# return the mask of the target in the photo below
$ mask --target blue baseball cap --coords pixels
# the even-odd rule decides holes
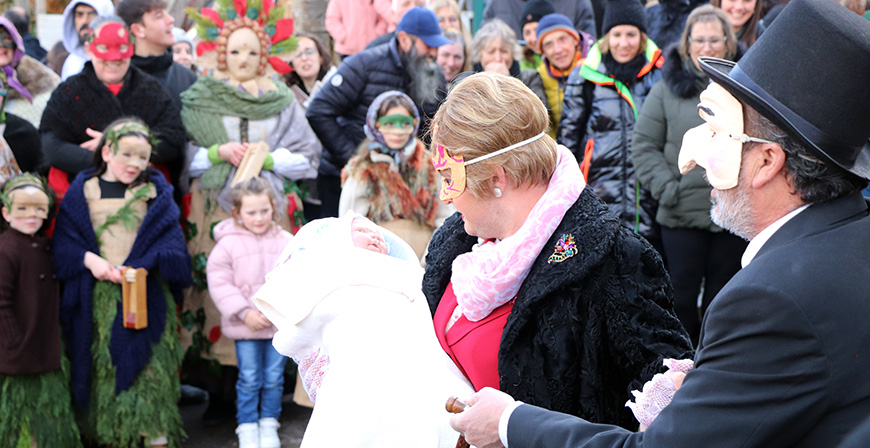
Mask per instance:
[[[396,32],[404,32],[418,37],[423,40],[426,45],[434,48],[453,43],[449,39],[445,38],[442,33],[436,15],[431,11],[423,7],[414,7],[405,13],[405,14],[397,25]]]

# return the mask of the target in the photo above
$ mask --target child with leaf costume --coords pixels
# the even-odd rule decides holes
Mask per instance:
[[[237,169],[252,144],[264,142],[269,151],[258,175],[268,181],[276,198],[276,222],[291,232],[302,224],[300,189],[303,180],[316,178],[322,147],[307,121],[304,110],[289,87],[275,79],[275,75],[287,73],[291,68],[284,62],[296,45],[292,19],[283,19],[283,8],[276,8],[271,0],[216,0],[214,9],[186,10],[195,23],[200,41],[196,48],[198,65],[210,71],[182,94],[182,118],[192,143],[188,148],[190,176],[194,180],[191,187],[190,210],[186,225],[189,248],[194,261],[194,284],[185,300],[183,339],[191,358],[203,357],[217,360],[224,365],[236,365],[233,341],[220,336],[220,315],[209,297],[205,280],[205,261],[216,243],[210,233],[214,225],[230,216],[229,190]],[[205,316],[204,321],[195,319],[196,315]]]
[[[173,201],[172,188],[161,174],[148,166],[154,141],[148,127],[136,118],[122,118],[107,126],[94,157],[96,169],[82,171],[71,184],[61,205],[54,230],[54,251],[57,277],[65,283],[61,304],[61,321],[71,363],[71,385],[73,398],[82,415],[80,419],[82,436],[87,443],[125,448],[145,445],[179,447],[183,433],[182,421],[176,404],[179,397],[178,371],[182,355],[176,332],[178,324],[176,306],[182,300],[182,290],[190,284],[190,259],[178,220],[181,213]],[[124,267],[147,269],[147,327],[138,330],[124,327],[120,284]]]

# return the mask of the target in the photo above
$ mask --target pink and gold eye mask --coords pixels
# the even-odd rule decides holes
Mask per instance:
[[[439,194],[439,199],[446,202],[457,198],[465,191],[466,185],[466,166],[497,156],[542,138],[547,132],[542,133],[530,138],[502,149],[493,152],[465,162],[461,155],[454,156],[449,154],[446,148],[438,144],[432,159],[434,168],[442,176],[442,185]]]

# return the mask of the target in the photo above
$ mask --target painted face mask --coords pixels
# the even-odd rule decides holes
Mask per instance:
[[[0,48],[4,48],[15,49],[16,45],[14,41],[8,31],[4,28],[0,27]]]
[[[99,28],[98,33],[94,33],[92,40],[89,45],[94,56],[104,60],[111,61],[127,59],[132,57],[134,50],[134,38],[124,26],[118,23],[110,22]]]
[[[466,166],[497,156],[535,141],[544,136],[546,131],[533,137],[502,149],[468,161],[464,161],[461,155],[453,156],[440,144],[436,146],[436,151],[432,158],[434,168],[442,176],[442,185],[439,194],[439,199],[443,201],[453,200],[458,197],[465,191],[466,185]],[[433,133],[437,133],[437,129]]]
[[[382,133],[393,134],[408,135],[414,132],[416,125],[415,119],[407,115],[399,114],[393,114],[395,115],[383,116],[377,120],[377,129]]]
[[[46,219],[48,215],[50,201],[46,193],[36,186],[25,184],[13,190],[8,194],[11,202],[10,215],[14,218],[22,218],[35,217],[41,219]]]
[[[700,94],[699,114],[705,123],[689,130],[684,136],[678,162],[681,174],[685,174],[696,166],[700,166],[705,169],[708,182],[717,190],[727,190],[737,186],[741,164],[743,144],[749,142],[772,143],[766,140],[750,137],[744,134],[743,112],[742,105],[731,94],[718,84],[712,83]]]
[[[114,152],[114,160],[118,162],[126,165],[135,167],[141,170],[147,169],[151,154],[151,145],[147,143],[143,143],[122,137],[117,144],[117,150],[113,146]]]

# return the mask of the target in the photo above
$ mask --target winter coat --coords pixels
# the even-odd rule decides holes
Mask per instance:
[[[324,85],[320,91],[311,101],[306,113],[310,125],[323,145],[324,150],[319,169],[320,175],[339,177],[341,170],[350,158],[356,154],[358,145],[366,138],[363,129],[368,108],[377,96],[386,91],[393,90],[408,92],[410,78],[406,73],[398,54],[396,38],[388,43],[356,54],[346,59],[339,65],[338,70]],[[422,115],[433,116],[435,112],[421,109]]]
[[[658,202],[656,221],[661,225],[672,228],[690,228],[718,232],[723,230],[711,222],[710,215],[710,194],[712,187],[705,181],[703,168],[697,167],[682,176],[677,165],[683,137],[686,131],[705,122],[699,116],[697,108],[700,93],[706,87],[707,77],[701,79],[686,67],[692,61],[683,62],[675,45],[668,50],[662,72],[664,78],[653,87],[645,101],[635,127],[632,145],[632,160],[639,180]]]
[[[75,7],[80,4],[84,4],[90,6],[95,9],[99,17],[107,17],[115,14],[114,6],[111,0],[72,0],[65,8],[63,14],[62,42],[69,55],[64,62],[61,73],[62,80],[65,80],[72,76],[81,72],[85,63],[90,60],[85,53],[84,47],[79,38],[78,31],[75,27],[74,16]]]
[[[135,55],[131,58],[131,64],[155,78],[169,93],[179,110],[181,110],[182,105],[180,95],[184,91],[188,89],[197,79],[196,74],[189,69],[173,61],[172,50],[168,49],[163,55],[155,56],[143,57]]]
[[[520,401],[584,418],[593,422],[616,424],[634,429],[638,425],[625,405],[633,389],[641,390],[643,383],[662,370],[663,358],[687,359],[693,355],[687,334],[673,313],[672,289],[661,259],[651,245],[625,228],[591,189],[586,188],[568,211],[533,264],[527,277],[517,294],[498,347],[499,388]],[[433,315],[450,280],[452,263],[458,255],[468,252],[479,240],[466,234],[461,217],[456,213],[437,230],[430,245],[423,288]],[[572,235],[580,253],[559,263],[547,263],[553,248],[562,235]]]
[[[660,0],[659,2],[644,9],[645,13],[647,33],[648,37],[654,41],[658,47],[665,48],[672,44],[679,42],[688,16],[694,9],[702,5],[710,2],[707,0]]]
[[[60,295],[60,285],[54,274],[54,266],[51,250],[51,240],[47,237],[27,235],[10,228],[0,234],[0,374],[11,375],[41,373],[61,369],[61,343],[59,321]]]
[[[248,312],[256,309],[251,300],[253,295],[265,282],[266,274],[271,271],[278,257],[293,236],[273,222],[271,228],[262,235],[257,236],[230,218],[222,221],[214,227],[213,234],[217,243],[208,258],[206,269],[209,293],[221,314],[221,330],[223,335],[231,339],[271,339],[277,329],[273,326],[254,332],[243,321]]]
[[[5,112],[17,115],[25,119],[35,127],[40,125],[41,117],[53,91],[60,82],[60,77],[48,67],[29,56],[23,56],[15,67],[15,74],[17,78],[32,96],[32,101],[24,97],[15,89],[8,89],[8,95],[6,99]]]
[[[325,24],[326,30],[335,42],[334,51],[343,55],[351,55],[362,51],[368,43],[387,32],[392,15],[391,3],[386,4],[386,9],[382,8],[384,4],[383,0],[373,1],[343,0],[330,0],[326,9]]]
[[[660,79],[661,53],[652,41],[648,39],[646,51],[647,64],[640,72],[637,80],[628,87],[608,76],[598,44],[592,47],[583,65],[574,69],[566,85],[562,119],[559,131],[559,142],[571,149],[580,162],[588,183],[625,225],[649,239],[655,239],[654,218],[656,204],[649,192],[639,186],[631,160],[631,142],[634,125],[643,102],[654,84]],[[591,140],[592,146],[587,146]]]

